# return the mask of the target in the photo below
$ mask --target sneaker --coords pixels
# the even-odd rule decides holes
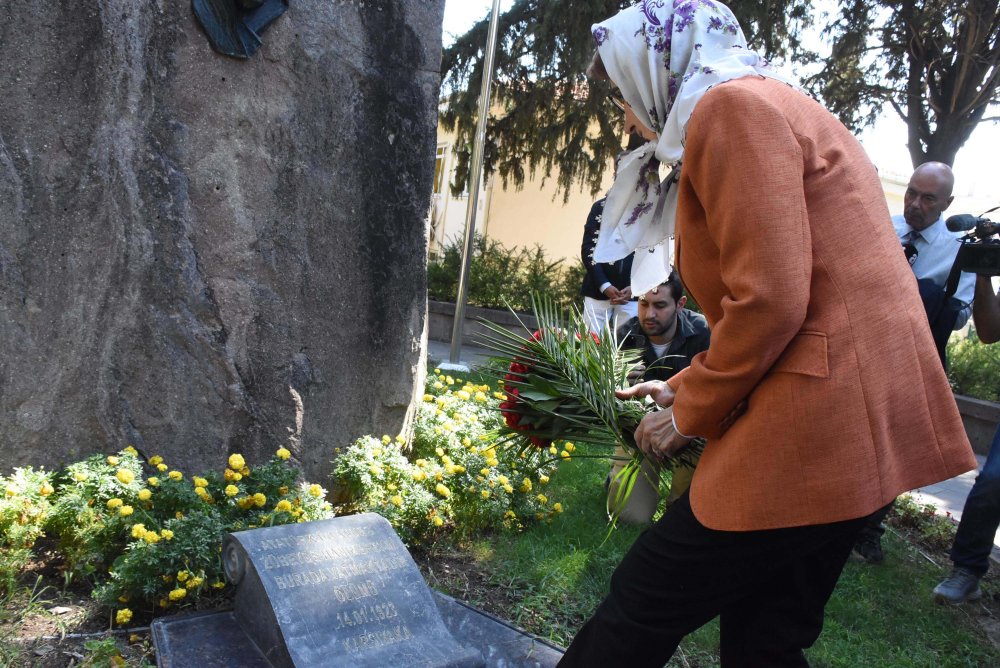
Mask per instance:
[[[861,536],[858,540],[853,548],[852,552],[863,560],[869,564],[881,564],[884,560],[884,556],[879,537],[875,536]]]
[[[979,599],[983,595],[979,586],[980,577],[963,567],[955,567],[949,576],[935,587],[933,591],[935,601],[940,604],[958,604]]]

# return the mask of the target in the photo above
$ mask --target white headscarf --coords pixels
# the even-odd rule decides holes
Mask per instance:
[[[785,81],[769,68],[765,59],[748,49],[742,30],[726,5],[710,0],[645,0],[591,27],[604,67],[639,120],[658,133],[658,138],[629,153],[619,160],[616,177],[605,202],[601,231],[593,254],[596,262],[612,262],[635,251],[631,282],[633,294],[640,295],[661,284],[669,275],[673,259],[672,237],[676,212],[677,187],[671,187],[679,176],[687,123],[697,103],[709,88],[722,82],[749,75],[761,75]],[[661,183],[658,172],[660,163],[675,167]]]

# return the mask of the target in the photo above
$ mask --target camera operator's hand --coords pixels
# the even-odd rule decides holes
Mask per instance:
[[[983,343],[994,343],[1000,340],[1000,296],[994,293],[991,276],[976,275],[975,296],[973,303],[973,319],[978,336]]]

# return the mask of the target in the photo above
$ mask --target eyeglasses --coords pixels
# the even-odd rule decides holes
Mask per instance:
[[[619,92],[613,92],[608,94],[607,99],[620,111],[625,113],[626,102],[623,97]]]

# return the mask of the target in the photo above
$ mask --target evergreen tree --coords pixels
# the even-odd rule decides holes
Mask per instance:
[[[505,185],[521,186],[526,178],[540,172],[544,180],[556,175],[558,189],[566,200],[574,185],[589,186],[592,195],[598,191],[602,177],[612,158],[622,150],[622,117],[606,99],[611,87],[605,82],[588,81],[584,74],[595,48],[590,26],[634,3],[627,0],[518,0],[500,17],[491,112],[484,151],[486,173],[498,172]],[[445,129],[455,131],[458,158],[453,193],[465,190],[474,135],[489,21],[485,18],[444,51],[442,64],[444,104],[440,119]],[[741,0],[728,3],[739,18],[752,45],[768,57],[782,57],[801,50],[801,29],[808,25],[810,3],[806,0],[751,1]]]
[[[872,123],[887,104],[908,124],[908,146],[914,166],[933,158],[950,164],[977,124],[983,121],[989,105],[997,101],[1000,84],[1000,1],[970,0],[840,0],[836,3],[805,0],[734,0],[727,3],[740,21],[751,47],[767,57],[813,66],[804,84],[854,131]],[[584,72],[595,48],[589,27],[633,3],[628,0],[518,0],[500,17],[493,96],[484,154],[486,173],[498,173],[505,185],[521,186],[528,177],[555,178],[565,201],[575,185],[596,195],[605,169],[621,148],[622,116],[606,100],[610,85],[585,79]],[[455,132],[458,160],[453,192],[466,188],[489,21],[484,19],[443,52],[444,97],[441,125]],[[831,56],[822,60],[803,44],[804,33],[813,26],[832,44]],[[837,7],[830,15],[817,11],[827,4]]]

